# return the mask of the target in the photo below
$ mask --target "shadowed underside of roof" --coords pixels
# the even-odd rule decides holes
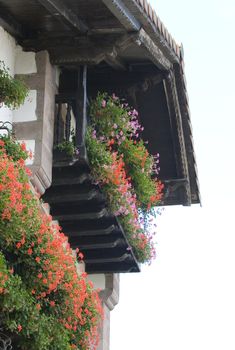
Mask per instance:
[[[155,12],[146,0],[43,0],[26,0],[16,1],[0,0],[0,24],[8,31],[15,36],[18,42],[25,50],[32,51],[48,50],[52,63],[64,69],[75,72],[77,67],[84,64],[88,65],[88,88],[93,95],[99,90],[115,91],[123,96],[127,96],[130,102],[140,109],[142,122],[146,127],[145,138],[150,140],[150,150],[156,151],[160,150],[162,162],[161,170],[162,178],[166,185],[165,204],[182,204],[187,205],[200,202],[200,198],[189,108],[186,84],[182,49],[177,44]],[[111,86],[105,83],[105,74],[113,77]],[[149,126],[155,124],[155,131]],[[156,99],[159,103],[157,113]],[[146,100],[152,109],[147,107]],[[70,92],[74,89],[70,85]]]

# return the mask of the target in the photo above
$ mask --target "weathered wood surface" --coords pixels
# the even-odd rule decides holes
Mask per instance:
[[[79,32],[86,33],[88,29],[88,27],[84,21],[78,18],[78,16],[69,9],[63,1],[59,0],[37,0],[41,5],[45,7],[48,11],[60,21],[61,21],[67,25],[71,28],[78,30]]]
[[[108,212],[105,198],[97,185],[93,184],[90,175],[90,170],[86,163],[77,161],[78,162],[65,164],[57,166],[54,162],[53,173],[52,187],[46,191],[44,198],[50,205],[52,216],[59,221],[65,233],[68,237],[72,248],[78,248],[83,251],[86,270],[89,273],[139,272],[140,269],[135,257],[127,242],[125,234],[116,217]]]

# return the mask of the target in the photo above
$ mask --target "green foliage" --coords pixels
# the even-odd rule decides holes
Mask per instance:
[[[139,208],[146,210],[150,202],[150,198],[156,196],[156,186],[155,181],[151,178],[154,161],[153,157],[149,154],[142,140],[134,143],[133,140],[127,139],[120,147],[120,151],[123,155],[123,159],[126,166],[127,172],[131,178],[132,182],[139,204]]]
[[[28,94],[28,89],[24,82],[23,83],[22,79],[17,79],[10,76],[9,70],[5,65],[3,61],[0,61],[0,103],[4,103],[8,108],[14,109],[19,108],[24,102]]]
[[[18,143],[15,139],[15,142],[12,142],[13,138],[14,139],[12,134],[10,133],[7,135],[1,135],[1,141],[5,142],[4,143],[4,146],[7,153],[13,159],[11,160],[16,161],[20,159],[26,160],[29,156],[28,152],[26,150],[25,144],[23,143]]]
[[[122,131],[124,136],[127,136],[131,134],[131,125],[127,123],[129,122],[130,118],[128,114],[130,108],[125,108],[121,102],[116,96],[113,98],[105,93],[98,93],[97,98],[93,100],[90,108],[90,115],[92,124],[95,128],[101,137],[111,136],[113,132],[113,137],[119,134],[120,131]]]
[[[76,261],[69,246],[67,238],[61,231],[60,227],[52,222],[52,217],[42,213],[38,198],[33,194],[28,180],[27,169],[21,156],[27,157],[15,140],[4,136],[0,141],[0,312],[3,317],[3,327],[17,336],[17,344],[23,350],[67,350],[71,349],[88,350],[91,341],[97,341],[98,326],[101,318],[102,310],[98,294],[90,285],[85,275],[78,275],[76,268]],[[79,253],[80,259],[83,254]]]
[[[74,142],[72,141],[64,141],[60,143],[56,146],[56,150],[57,149],[61,151],[64,151],[66,154],[67,155],[71,157],[75,155],[76,149],[74,145]]]
[[[101,142],[95,137],[94,136],[92,127],[88,127],[87,131],[86,138],[87,151],[89,155],[89,161],[91,165],[96,177],[102,177],[104,165],[111,165],[112,163],[112,159],[111,154],[107,150],[106,144]]]
[[[0,271],[4,271],[7,275],[7,279],[4,285],[4,293],[0,294],[0,306],[1,314],[6,329],[13,333],[18,333],[18,345],[23,349],[27,349],[31,348],[30,345],[34,344],[34,350],[63,350],[70,349],[69,342],[68,331],[58,323],[55,317],[46,315],[40,312],[36,307],[36,301],[31,294],[25,287],[20,277],[9,272],[3,255],[0,251]]]

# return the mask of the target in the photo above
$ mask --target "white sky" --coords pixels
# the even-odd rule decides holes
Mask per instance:
[[[185,55],[186,73],[191,112],[203,207],[168,207],[158,220],[157,247],[157,258],[150,267],[144,267],[142,273],[122,275],[120,301],[111,315],[111,350],[235,350],[235,253],[234,202],[235,194],[234,185],[235,167],[234,163],[235,141],[235,115],[234,111],[235,95],[235,0],[198,0],[152,0],[151,3],[166,26],[178,43],[183,42]]]

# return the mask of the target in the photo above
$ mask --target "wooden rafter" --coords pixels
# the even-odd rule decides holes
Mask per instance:
[[[166,95],[169,114],[170,115],[172,135],[174,145],[178,176],[188,180],[184,182],[184,205],[191,205],[191,198],[190,181],[186,150],[185,144],[184,133],[182,124],[182,120],[175,81],[174,75],[171,71],[165,80],[164,84]]]
[[[40,4],[46,8],[51,14],[70,27],[77,30],[78,31],[83,33],[88,31],[88,27],[85,22],[77,17],[65,4],[66,3],[59,0],[37,0]]]
[[[120,70],[126,70],[126,66],[124,62],[123,63],[121,59],[119,59],[116,51],[117,50],[113,50],[111,53],[107,53],[105,56],[105,60],[109,65],[115,69]]]

